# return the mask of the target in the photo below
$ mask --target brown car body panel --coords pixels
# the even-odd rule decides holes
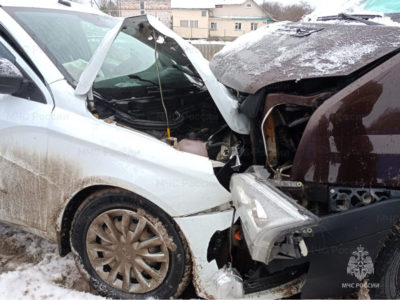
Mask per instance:
[[[324,97],[330,93],[320,93],[315,95],[309,96],[305,96],[285,94],[276,93],[272,93],[267,95],[263,115],[265,115],[272,108],[278,105],[285,104],[292,104],[304,106],[314,107],[318,107],[318,100]]]
[[[255,32],[238,39],[232,46],[227,46],[215,55],[210,62],[210,68],[218,80],[225,85],[235,90],[245,93],[254,94],[265,86],[280,82],[339,76],[346,76],[373,62],[377,59],[397,50],[400,46],[400,27],[353,25],[345,25],[321,23],[276,23],[259,29]],[[295,35],[298,30],[310,31],[308,35]]]
[[[343,186],[354,186],[400,188],[400,84],[399,80],[400,68],[400,53],[366,74],[327,100],[315,111],[307,125],[297,151],[291,173],[291,180]]]

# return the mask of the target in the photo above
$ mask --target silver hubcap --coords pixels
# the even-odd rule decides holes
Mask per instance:
[[[161,284],[167,275],[169,264],[169,254],[167,246],[163,238],[163,233],[165,229],[160,224],[154,225],[142,210],[137,212],[121,209],[106,211],[95,218],[89,227],[86,240],[87,253],[91,264],[102,279],[110,285],[127,293],[145,293],[155,289]],[[159,230],[161,226],[163,230]]]

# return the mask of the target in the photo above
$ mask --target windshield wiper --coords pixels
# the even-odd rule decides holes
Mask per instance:
[[[143,78],[135,74],[132,74],[128,75],[129,78],[139,80],[143,82],[147,82],[153,84],[154,86],[158,86],[158,84],[153,81],[146,79]]]
[[[172,67],[187,75],[191,77],[192,83],[196,84],[199,87],[204,87],[204,83],[201,77],[190,70],[189,68],[181,66],[182,65],[177,64],[173,64]]]
[[[367,25],[383,25],[378,23],[367,20],[373,18],[382,17],[379,15],[362,15],[360,14],[354,15],[343,13],[337,15],[333,16],[329,16],[319,17],[318,16],[317,21],[321,21],[340,20],[346,20],[359,22],[363,23]]]
[[[173,64],[172,67],[175,68],[180,71],[192,77],[194,77],[200,79],[201,79],[201,77],[195,74],[189,69],[187,68],[177,64]]]

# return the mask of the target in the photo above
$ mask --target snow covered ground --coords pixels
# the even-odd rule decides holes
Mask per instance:
[[[71,254],[63,258],[60,257],[56,245],[46,240],[40,238],[34,235],[4,224],[0,223],[0,299],[76,299],[87,300],[103,299],[105,298],[88,293],[90,289],[87,283],[81,276],[75,264]]]

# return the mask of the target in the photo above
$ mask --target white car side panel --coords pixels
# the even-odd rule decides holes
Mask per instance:
[[[42,187],[48,184],[49,177],[44,173],[46,169],[47,137],[47,127],[53,106],[39,103],[7,95],[0,94],[0,210],[0,219],[5,221],[24,226],[27,225],[40,230],[46,230],[48,221],[47,206],[44,202],[45,197]]]
[[[46,176],[40,176],[45,171],[47,150],[47,129],[54,103],[49,91],[43,83],[11,47],[0,36],[0,43],[6,47],[15,58],[17,63],[32,80],[41,91],[45,99],[46,104],[9,95],[0,94],[0,214],[1,219],[25,227],[28,216],[30,225],[34,228],[40,230],[46,230],[48,219],[46,205],[41,205],[43,195],[41,187],[47,184],[41,181],[46,180]]]
[[[77,96],[74,94],[74,90],[72,86],[64,79],[55,82],[51,84],[51,91],[56,103],[56,107],[64,109],[70,112],[78,114],[82,116],[87,117],[91,119],[95,119],[95,117],[88,111],[86,97],[84,96]]]

